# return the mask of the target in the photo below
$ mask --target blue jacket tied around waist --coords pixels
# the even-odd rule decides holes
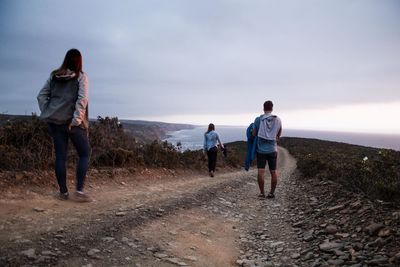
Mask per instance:
[[[256,156],[257,141],[257,137],[255,137],[252,135],[253,123],[251,123],[247,129],[246,131],[247,139],[247,147],[245,165],[245,170],[248,171],[252,163]]]

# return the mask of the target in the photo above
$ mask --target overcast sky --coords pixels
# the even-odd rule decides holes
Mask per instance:
[[[52,0],[42,1],[0,0],[0,113],[23,114],[37,111],[36,95],[53,69],[59,67],[67,50],[71,48],[78,48],[84,56],[84,68],[90,79],[90,116],[105,115],[136,119],[147,119],[205,124],[212,121],[218,124],[246,125],[262,112],[262,103],[269,98],[274,101],[276,114],[281,115],[284,125],[290,128],[385,132],[400,133],[400,124],[392,118],[400,116],[400,1],[395,0],[269,1],[221,1],[215,0],[183,1],[58,1]]]

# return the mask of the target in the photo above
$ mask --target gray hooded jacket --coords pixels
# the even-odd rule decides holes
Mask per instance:
[[[38,102],[41,113],[40,118],[50,123],[61,124],[71,124],[71,126],[79,126],[88,130],[89,125],[88,114],[88,79],[86,74],[82,72],[78,78],[75,72],[68,70],[61,75],[51,75],[39,93],[37,97]]]

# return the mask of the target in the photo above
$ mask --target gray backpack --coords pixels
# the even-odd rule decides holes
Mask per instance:
[[[57,124],[69,124],[72,120],[75,109],[75,105],[78,98],[78,94],[79,86],[78,80],[75,78],[67,80],[57,79],[53,77],[50,82],[50,91],[49,102],[45,110],[41,113],[40,118],[47,122]]]

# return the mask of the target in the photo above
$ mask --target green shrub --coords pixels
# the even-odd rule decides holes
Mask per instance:
[[[187,151],[181,152],[181,147],[175,147],[167,142],[155,141],[143,144],[138,142],[129,132],[125,131],[123,125],[119,122],[118,118],[98,117],[96,121],[91,122],[89,136],[91,148],[91,166],[98,167],[150,167],[155,168],[159,167],[168,168],[206,169],[206,159],[201,150],[197,151]],[[54,163],[54,157],[53,144],[48,132],[47,124],[41,121],[34,115],[30,117],[25,117],[5,123],[0,126],[0,170],[38,170],[51,168]],[[229,166],[238,167],[242,165],[244,159],[231,151],[227,159],[223,159],[219,152],[218,166],[221,167]],[[69,164],[73,165],[77,157],[75,149],[69,149]]]
[[[0,169],[5,170],[25,170],[37,168],[42,168],[48,165],[49,161],[53,159],[52,142],[48,132],[47,125],[40,121],[34,114],[30,119],[16,121],[16,122],[7,124],[0,128],[0,162]]]
[[[290,138],[286,137],[281,139],[280,144],[288,149],[291,154],[297,159],[297,165],[299,169],[304,177],[327,179],[338,181],[348,188],[352,190],[365,192],[368,196],[374,199],[378,198],[383,200],[400,202],[400,152],[387,149],[380,149],[347,144],[314,139],[296,138]]]
[[[170,144],[166,142],[152,141],[154,142],[144,145],[144,151],[143,155],[144,161],[147,166],[158,167],[162,167],[171,168],[179,166],[180,152],[176,149]]]
[[[119,147],[117,148],[111,148],[107,150],[102,149],[102,150],[97,153],[95,162],[94,166],[102,166],[121,167],[135,162],[135,155],[133,151],[127,150]]]

